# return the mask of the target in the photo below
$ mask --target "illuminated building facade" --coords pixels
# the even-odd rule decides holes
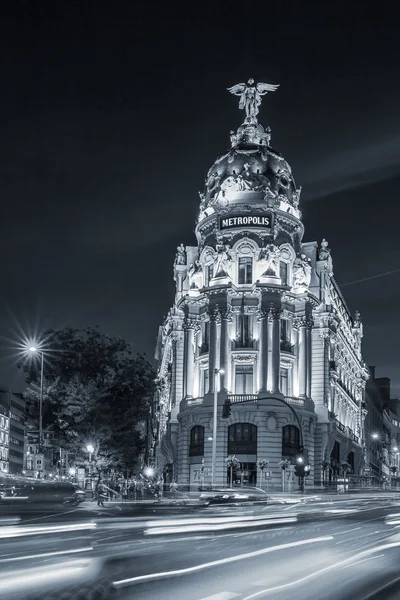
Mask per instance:
[[[300,190],[296,185],[289,165],[280,153],[271,148],[271,131],[262,127],[257,121],[258,105],[241,103],[246,109],[246,119],[236,132],[231,132],[231,148],[214,162],[207,175],[204,193],[200,193],[200,207],[195,231],[198,245],[178,247],[174,263],[175,301],[159,331],[157,351],[159,390],[153,406],[153,418],[150,432],[153,460],[169,481],[173,476],[181,486],[211,484],[214,396],[216,390],[218,406],[214,485],[225,485],[230,482],[226,459],[234,454],[241,464],[233,475],[233,483],[261,486],[268,471],[271,486],[278,488],[282,482],[281,460],[286,459],[293,464],[301,443],[301,428],[308,462],[311,468],[309,483],[334,482],[341,474],[346,463],[350,472],[360,474],[364,464],[363,425],[366,412],[364,395],[368,373],[361,355],[362,325],[358,312],[352,317],[333,275],[333,262],[327,242],[303,242],[304,229],[300,207]],[[259,460],[269,460],[266,472],[256,467]],[[283,475],[293,481],[292,466]],[[251,79],[242,94],[254,87]],[[224,414],[228,399],[231,414]]]

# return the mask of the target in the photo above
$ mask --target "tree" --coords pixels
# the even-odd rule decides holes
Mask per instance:
[[[151,398],[155,391],[155,372],[142,354],[134,354],[129,343],[122,339],[110,337],[100,333],[95,327],[82,330],[68,328],[58,331],[48,331],[44,337],[48,341],[43,349],[45,358],[45,374],[43,390],[43,427],[52,429],[57,442],[64,447],[69,448],[84,460],[87,442],[92,443],[95,449],[94,458],[101,467],[111,466],[130,471],[133,467],[144,446],[143,423],[147,417]],[[40,374],[32,363],[23,366],[28,382],[27,395],[37,407],[40,394],[39,380]]]

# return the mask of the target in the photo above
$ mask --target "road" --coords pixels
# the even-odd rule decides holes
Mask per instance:
[[[260,600],[264,598],[280,600],[338,600],[390,600],[400,597],[400,500],[358,498],[354,500],[273,506],[210,507],[206,508],[149,506],[100,511],[92,506],[66,510],[61,514],[24,515],[17,524],[3,523],[0,561],[3,597],[21,600],[28,598],[88,598],[95,587],[100,598],[183,600]],[[399,580],[390,588],[382,588],[393,580]]]

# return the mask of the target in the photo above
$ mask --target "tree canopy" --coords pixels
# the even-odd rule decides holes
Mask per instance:
[[[62,446],[71,450],[83,461],[87,454],[86,447],[89,442],[95,447],[94,456],[99,466],[111,466],[130,471],[134,466],[145,442],[143,425],[147,417],[150,402],[155,390],[155,373],[144,355],[134,353],[130,344],[123,339],[110,337],[101,333],[98,329],[90,327],[82,330],[69,328],[57,331],[52,330],[45,333],[46,344],[41,347],[44,357],[43,414],[43,428],[53,430],[55,440]],[[28,385],[26,394],[34,406],[33,417],[37,419],[37,408],[40,395],[40,365],[33,361],[23,365]]]

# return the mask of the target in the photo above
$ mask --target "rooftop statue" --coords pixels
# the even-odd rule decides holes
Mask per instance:
[[[276,91],[279,85],[264,83],[257,83],[254,87],[254,81],[252,78],[248,80],[247,84],[243,83],[237,84],[227,90],[234,95],[240,96],[239,109],[245,109],[246,113],[246,121],[250,123],[254,123],[259,112],[259,107],[261,104],[261,97],[269,92]]]

